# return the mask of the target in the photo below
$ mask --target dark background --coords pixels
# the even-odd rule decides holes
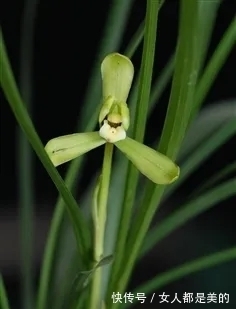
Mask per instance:
[[[30,112],[39,135],[44,143],[53,137],[74,132],[77,119],[83,106],[83,100],[92,66],[94,62],[108,10],[111,1],[89,1],[85,2],[69,1],[44,1],[39,2],[35,29],[33,75],[33,106]],[[235,233],[234,200],[230,199],[185,226],[166,239],[136,268],[131,285],[134,286],[157,273],[191,258],[226,248],[236,243]],[[1,179],[3,183],[1,188],[0,247],[0,266],[4,276],[10,297],[15,299],[16,305],[19,295],[19,246],[17,217],[18,205],[16,151],[18,126],[5,99],[1,93]],[[230,293],[232,303],[227,308],[236,308],[236,288],[233,281],[232,270],[236,276],[236,263],[217,267],[213,270],[206,271],[168,286],[164,291],[174,296],[174,292],[182,293],[186,290],[193,292],[215,292]],[[35,179],[32,180],[36,193],[36,212],[35,221],[36,225],[35,266],[39,267],[47,230],[57,193],[50,179],[35,155],[34,162]],[[164,66],[174,49],[176,43],[178,22],[178,1],[167,0],[160,14],[154,74],[155,78]],[[18,80],[19,72],[20,25],[24,1],[9,0],[4,2],[1,11],[1,21],[4,37],[13,69]],[[232,138],[226,145],[211,157],[201,169],[182,186],[178,193],[177,200],[181,200],[188,193],[203,179],[207,179],[212,173],[235,158],[235,142]],[[236,55],[234,50],[230,55],[215,82],[205,101],[205,105],[236,97],[235,80]],[[229,23],[235,14],[236,4],[234,0],[221,3],[210,46],[208,58],[216,46]],[[137,0],[133,6],[120,50],[122,52],[145,15],[145,1]],[[156,136],[156,132],[161,130],[169,95],[170,87],[168,87],[161,99],[158,110],[154,112],[148,125],[146,141],[151,142]],[[84,177],[79,186],[78,197],[83,192],[94,172],[100,166],[102,158],[99,151],[94,154],[84,170]],[[139,66],[141,55],[140,47],[133,58],[134,66]],[[168,212],[177,204],[176,199],[166,206]],[[66,166],[59,170],[64,176]],[[215,308],[208,304],[206,308]]]

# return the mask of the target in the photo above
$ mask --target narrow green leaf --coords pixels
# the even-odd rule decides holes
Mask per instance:
[[[155,277],[149,281],[138,287],[133,293],[141,292],[147,294],[153,292],[151,291],[156,291],[170,283],[171,283],[193,273],[201,271],[220,264],[229,262],[236,259],[236,247],[231,247],[231,248],[206,256],[197,259],[176,267],[165,272]],[[131,304],[127,303],[123,308],[128,308]]]
[[[211,39],[212,33],[213,32],[216,18],[219,7],[223,0],[205,1],[199,0],[199,33],[201,33],[201,35],[199,39],[199,46],[201,46],[201,48],[199,48],[200,58],[200,67],[201,69],[203,65],[206,58],[206,56]]]
[[[132,57],[137,49],[143,38],[144,34],[144,30],[145,22],[143,21],[140,25],[135,33],[131,39],[127,47],[126,48],[124,53],[127,57],[132,58]],[[160,0],[159,5],[159,12],[162,7],[165,1],[166,0]]]
[[[60,232],[58,236],[59,241],[58,241],[55,252],[53,254],[54,260],[53,258],[52,272],[49,268],[50,285],[49,287],[50,289],[47,302],[47,308],[56,309],[62,309],[62,305],[67,298],[70,294],[71,288],[72,283],[75,277],[75,274],[84,269],[83,266],[80,253],[76,249],[76,241],[74,236],[73,231],[67,216],[64,216],[64,218]]]
[[[236,178],[233,178],[214,188],[207,191],[207,192],[195,199],[190,201],[163,220],[158,226],[154,228],[148,233],[146,237],[144,246],[142,250],[141,255],[142,256],[156,244],[175,230],[187,222],[191,219],[202,213],[226,199],[236,195]]]
[[[214,186],[214,184],[218,182],[230,174],[234,172],[236,173],[236,161],[231,164],[228,165],[215,174],[202,185],[198,188],[191,194],[190,198],[197,196],[199,196],[199,194],[202,194],[205,190],[210,188],[210,187]]]
[[[213,54],[206,67],[199,81],[196,94],[194,106],[191,117],[193,117],[201,106],[209,90],[216,78],[219,72],[236,43],[236,20],[235,15],[230,24],[221,39]]]
[[[49,284],[54,276],[53,272],[56,268],[55,263],[56,258],[58,257],[57,252],[59,245],[59,241],[62,237],[63,231],[64,233],[63,226],[63,219],[65,215],[65,211],[66,205],[63,198],[60,195],[59,199],[59,203],[56,205],[52,220],[51,219],[50,229],[47,238],[46,247],[45,245],[43,260],[41,268],[38,291],[37,296],[37,300],[36,309],[44,309],[46,308],[49,292],[52,292],[53,290],[51,287],[49,290]],[[77,258],[77,265],[80,264]],[[80,158],[75,160],[78,165],[77,162]],[[78,173],[75,170],[74,173]],[[67,184],[68,187],[68,181]]]
[[[153,187],[156,191],[156,193],[154,190],[154,195],[151,196],[152,189],[151,190],[149,186],[149,195],[147,191],[145,202],[145,204],[149,203],[153,203],[153,207],[160,201],[160,197],[161,193],[159,193],[159,189],[157,187],[156,189]],[[224,54],[226,55],[229,49],[229,47],[230,45],[232,49],[232,41],[233,43],[232,36],[233,31],[231,26],[231,35],[228,35],[228,39],[230,37],[227,42],[228,47],[225,49],[223,50],[222,48]],[[203,75],[205,79],[209,78],[209,77],[213,79],[214,78],[214,74],[206,74],[204,75]],[[199,94],[198,100],[202,103],[203,101],[204,96],[200,96]],[[212,73],[213,73],[214,70],[210,70],[211,72]],[[191,118],[194,113],[192,111]],[[208,83],[209,87],[211,84],[212,83]],[[203,85],[202,79],[201,82]],[[207,92],[209,89],[208,87]],[[217,64],[216,61],[215,64]],[[217,71],[214,72],[217,73]],[[149,198],[152,197],[152,199]],[[220,67],[219,65],[218,68]],[[196,104],[195,107],[197,104],[196,102]],[[141,215],[140,218],[142,217]],[[223,57],[224,59],[224,56]],[[200,103],[199,104],[200,106]]]
[[[198,19],[196,33],[197,31],[196,39],[201,46],[203,46],[203,50],[201,54],[199,52],[199,59],[195,59],[195,63],[198,70],[200,70],[205,58],[206,51],[211,35],[216,16],[212,16],[217,13],[218,5],[218,1],[214,2],[208,2],[198,1],[198,8],[199,10],[197,15]],[[192,105],[192,111],[190,111],[191,114],[189,118],[189,123],[197,111],[196,106],[200,106],[203,102],[204,98],[202,95],[201,85],[208,84],[209,87],[205,89],[205,95],[213,83],[206,83],[209,78],[213,81],[215,77],[211,68],[211,59],[199,83],[197,84],[196,93],[194,96],[194,102],[189,100],[189,106]],[[160,200],[159,191],[158,187],[154,187],[152,184],[148,184],[147,188],[145,189],[146,197],[143,204],[147,204],[147,201],[152,201],[153,205],[156,205],[157,200]],[[228,47],[224,51],[222,48],[224,55],[222,56],[225,60],[229,49],[229,44],[232,48],[232,34],[227,36],[231,38],[223,42],[227,42]],[[216,61],[217,62],[213,61],[214,64],[219,65],[221,63]],[[176,102],[180,99],[178,95],[175,98]],[[202,35],[202,30],[204,27],[204,35]],[[175,139],[175,134],[173,134],[172,139]],[[164,147],[162,150],[160,147],[159,151],[164,151]],[[162,129],[165,133],[166,128]],[[174,109],[172,114],[174,118]],[[181,92],[181,88],[179,88],[180,94]],[[179,119],[181,124],[182,119]],[[196,45],[196,51],[198,49]],[[217,59],[221,57],[215,57]],[[221,67],[218,65],[218,69]],[[219,71],[215,71],[216,74]],[[175,84],[173,80],[173,85]],[[171,122],[169,126],[171,127]],[[216,49],[219,50],[219,48]],[[171,134],[171,132],[168,133]]]
[[[153,110],[160,98],[163,91],[166,87],[172,76],[174,69],[175,62],[174,57],[174,55],[172,55],[168,61],[166,65],[160,75],[153,84],[150,98],[149,109],[148,113],[150,114]]]
[[[0,39],[1,69],[0,82],[9,104],[18,122],[45,168],[55,184],[58,190],[64,199],[66,203],[67,208],[76,237],[78,247],[83,257],[85,258],[88,252],[90,245],[90,232],[81,212],[76,202],[57,171],[52,164],[36,132],[32,122],[25,108],[16,85],[9,62],[2,37],[2,34]]]
[[[179,176],[179,167],[172,161],[167,157],[151,148],[132,139],[128,137],[125,139],[114,144],[127,156],[127,157],[136,167],[139,171],[152,181],[157,184],[169,184],[175,181]]]
[[[32,309],[34,306],[34,295],[33,287],[34,283],[33,270],[33,243],[35,194],[33,182],[34,176],[33,174],[32,149],[23,132],[18,127],[17,134],[17,148],[16,152],[17,172],[17,179],[19,207],[20,240],[20,252],[21,256],[20,265],[20,271],[21,305],[23,309]],[[20,29],[20,57],[19,80],[19,86],[20,92],[29,112],[31,111],[32,101],[33,80],[32,76],[33,66],[34,37],[35,23],[38,4],[39,0],[25,0]]]
[[[195,150],[197,148],[205,141],[210,137],[214,135],[214,132],[218,130],[223,125],[228,122],[232,119],[236,119],[236,100],[228,100],[226,101],[221,101],[217,103],[204,108],[193,121],[189,127],[178,156],[179,160],[183,161],[187,156],[192,154]]]
[[[199,20],[199,33],[201,34],[198,39],[199,39],[199,46],[202,47],[200,51],[201,54],[200,59],[200,68],[201,68],[205,60],[208,47],[214,27],[215,21],[217,14],[218,9],[221,2],[221,0],[211,1],[203,1],[199,0],[199,15],[198,13]],[[180,150],[179,156],[182,156],[183,151],[185,151],[185,148],[190,148],[190,145],[194,145],[200,139],[202,134],[205,134],[205,132],[197,130],[199,134],[196,137],[196,129],[193,124],[191,128],[195,134],[194,138],[192,137],[189,138],[186,144],[184,143]],[[150,106],[154,106],[155,102],[158,98],[157,96],[158,92],[158,88],[163,84],[158,81],[154,83],[153,90],[150,102]],[[167,81],[171,77],[174,66],[174,57],[172,57],[168,63],[165,70],[166,79]],[[221,117],[229,117],[225,114],[227,114],[230,108],[229,103],[226,107],[221,110],[218,115]],[[215,116],[214,121],[210,121],[204,128],[208,131],[212,129],[214,132],[213,126],[216,125]],[[213,108],[212,113],[216,116],[217,110]],[[212,109],[212,106],[208,108],[202,113],[207,113],[208,109]],[[198,94],[198,86],[196,90]],[[212,118],[212,114],[210,115]],[[204,116],[207,117],[207,115]]]
[[[135,139],[140,142],[143,140],[147,116],[148,105],[150,94],[151,85],[155,51],[157,25],[159,5],[159,1],[147,1],[145,24],[144,43],[139,84],[138,102],[136,110],[133,134]],[[126,184],[126,188],[123,205],[122,213],[115,251],[120,253],[115,259],[111,273],[111,281],[109,287],[108,295],[110,294],[111,290],[115,288],[114,283],[116,279],[119,269],[122,264],[123,254],[132,211],[132,207],[138,179],[138,172],[133,166],[129,164]],[[107,302],[111,302],[110,298]]]
[[[144,34],[144,24],[145,26],[144,20],[139,26],[133,37],[131,39],[127,47],[126,48],[124,53],[127,57],[132,58],[132,57],[140,44],[143,38]]]
[[[77,133],[66,135],[51,139],[45,146],[45,150],[50,158],[55,167],[64,163],[69,161],[91,150],[104,144],[105,144],[106,140],[102,139],[98,132],[88,132],[84,133]]]
[[[1,309],[10,309],[9,303],[6,291],[4,284],[3,278],[1,274],[0,275],[0,305]]]
[[[176,158],[177,152],[182,142],[189,120],[195,91],[195,87],[199,66],[198,41],[199,36],[198,29],[198,1],[189,1],[181,0],[179,35],[175,60],[175,69],[169,105],[160,144],[159,151],[172,159]],[[125,262],[122,268],[122,273],[117,286],[116,290],[122,292],[126,285],[138,254],[143,240],[147,231],[156,209],[164,191],[163,187],[151,185],[145,198],[145,202],[141,207],[134,223],[132,226],[126,247],[126,252],[130,252],[125,257]],[[132,246],[132,251],[127,250]]]
[[[181,174],[177,183],[175,183],[165,191],[165,199],[185,181],[188,176],[196,170],[199,166],[201,164],[215,151],[232,137],[236,134],[236,123],[234,118],[228,122],[220,127],[215,133],[198,147],[190,156],[186,158],[181,167]]]
[[[222,0],[208,1],[200,1],[199,2],[199,33],[201,33],[199,46],[201,46],[201,49],[199,51],[201,54],[199,61],[200,61],[200,68],[201,68],[205,60],[207,52],[215,22],[217,14],[221,1]],[[151,106],[150,110],[151,112],[160,96],[161,91],[160,90],[167,84],[171,77],[174,69],[175,60],[174,62],[174,56],[172,56],[165,67],[163,71],[163,77],[161,80],[157,79],[153,86],[150,101],[150,106]]]
[[[154,108],[158,103],[161,96],[168,84],[173,74],[174,68],[174,56],[172,55],[158,77],[153,83],[152,90],[151,88],[150,101],[148,107],[148,115],[149,117]],[[129,103],[130,113],[131,115],[135,115],[136,111],[136,104],[138,100],[139,82],[139,75],[138,75],[135,80],[132,87],[130,96],[129,97]],[[133,130],[135,119],[131,116],[130,123],[129,132],[132,136],[133,134]]]
[[[198,27],[198,23],[199,9],[197,1],[192,1],[192,3],[187,5],[182,4],[182,10],[179,31],[180,34],[175,57],[175,69],[167,113],[159,146],[159,150],[170,157],[174,159],[176,156],[185,134],[193,105],[193,101],[198,74],[199,66],[199,55],[197,49],[199,36]],[[191,23],[192,28],[188,29],[191,17],[193,19]],[[189,41],[185,41],[188,36]]]

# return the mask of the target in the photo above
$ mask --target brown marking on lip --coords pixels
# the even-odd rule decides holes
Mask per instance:
[[[120,122],[121,123],[116,123],[110,122],[108,119],[108,123],[111,127],[116,128],[120,126],[121,126],[122,123]]]

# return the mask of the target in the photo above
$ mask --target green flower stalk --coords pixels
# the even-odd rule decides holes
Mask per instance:
[[[128,159],[132,162],[141,173],[155,183],[164,185],[169,184],[176,180],[179,176],[179,168],[174,162],[164,155],[128,137],[126,133],[129,127],[130,120],[129,109],[126,103],[133,79],[134,71],[132,62],[126,56],[116,53],[112,53],[105,57],[101,66],[101,71],[103,86],[103,103],[99,115],[100,130],[95,132],[77,133],[58,137],[49,141],[45,147],[45,149],[54,165],[57,166],[73,159],[93,149],[106,143],[112,143],[121,151],[125,154]]]

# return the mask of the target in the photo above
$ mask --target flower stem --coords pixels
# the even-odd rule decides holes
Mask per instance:
[[[113,149],[113,143],[106,143],[105,147],[102,171],[101,178],[100,178],[98,187],[95,190],[95,195],[93,208],[94,232],[95,233],[94,240],[94,253],[95,265],[101,260],[103,256],[104,246],[104,237],[106,224],[107,212],[107,204],[108,198],[111,169]],[[101,289],[102,267],[98,267],[94,272],[92,284],[91,296],[89,309],[98,309],[101,307],[102,301],[100,298],[101,293]]]

